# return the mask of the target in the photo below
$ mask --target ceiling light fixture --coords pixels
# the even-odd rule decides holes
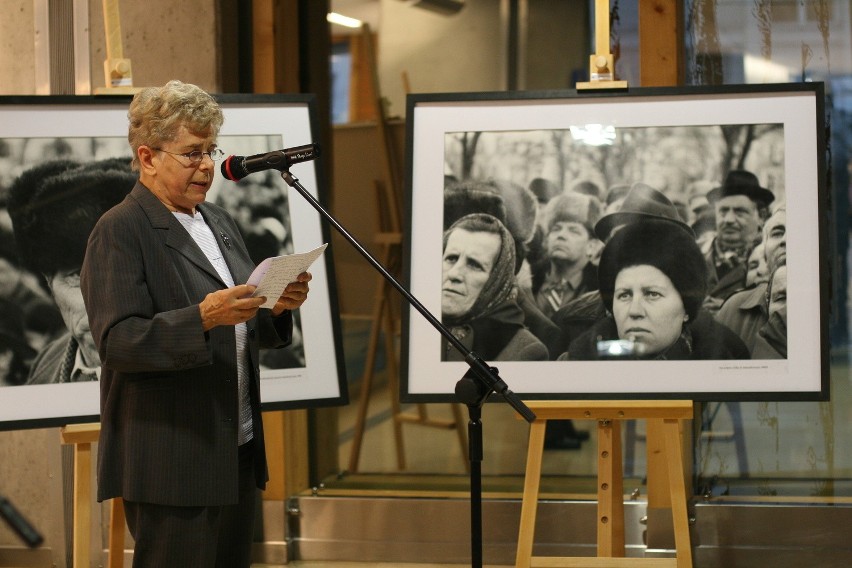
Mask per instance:
[[[458,13],[463,8],[465,3],[464,0],[404,0],[408,5],[429,10],[447,15]]]
[[[360,28],[362,25],[362,21],[357,19],[345,16],[335,12],[331,12],[327,14],[327,21],[330,23],[340,25],[345,27],[354,28]]]

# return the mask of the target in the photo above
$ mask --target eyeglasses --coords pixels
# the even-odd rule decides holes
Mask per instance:
[[[197,150],[185,153],[178,153],[172,152],[159,148],[152,147],[152,150],[161,151],[174,156],[180,156],[188,159],[191,163],[196,164],[201,163],[205,155],[210,157],[213,162],[220,160],[224,156],[224,152],[218,148],[214,148],[207,152],[204,152]]]

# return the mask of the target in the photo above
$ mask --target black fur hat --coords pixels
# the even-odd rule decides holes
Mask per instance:
[[[89,235],[100,216],[123,199],[133,187],[137,176],[130,171],[130,159],[108,159],[83,164],[67,160],[50,161],[33,167],[23,173],[11,186],[8,206],[20,259],[23,265],[38,273],[50,275],[58,271],[79,268],[82,264]]]
[[[612,312],[615,281],[618,274],[622,269],[639,265],[650,265],[656,267],[670,279],[680,295],[690,322],[694,321],[707,293],[707,267],[703,256],[693,237],[677,225],[667,220],[638,220],[629,224],[614,234],[603,249],[598,269],[599,287],[602,299],[606,308]]]
[[[459,219],[469,214],[476,213],[484,213],[495,217],[505,225],[507,224],[507,213],[505,204],[502,197],[497,192],[493,185],[486,182],[470,181],[453,182],[446,186],[444,193],[444,231]]]

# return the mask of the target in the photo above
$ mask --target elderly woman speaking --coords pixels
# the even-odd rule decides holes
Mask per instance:
[[[496,218],[487,214],[475,213],[460,218],[444,233],[443,242],[441,299],[443,322],[459,340],[483,359],[509,361],[548,360],[548,352],[544,344],[527,329],[524,323],[524,314],[516,302],[517,290],[514,273],[515,263],[515,251],[514,240],[505,226]],[[463,360],[463,356],[443,339],[442,360]]]
[[[598,273],[601,297],[608,315],[571,343],[566,358],[580,360],[611,358],[614,353],[607,349],[609,340],[626,340],[627,355],[635,358],[684,360],[689,359],[749,359],[748,349],[735,334],[700,310],[708,288],[706,266],[699,247],[687,233],[671,223],[653,220],[646,220],[626,226],[615,234],[607,244],[602,254]]]

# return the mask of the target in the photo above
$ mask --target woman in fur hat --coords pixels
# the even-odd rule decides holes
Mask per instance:
[[[442,286],[442,319],[456,337],[470,349],[486,360],[548,360],[548,349],[524,326],[524,314],[516,302],[517,290],[514,273],[515,263],[515,250],[514,239],[504,225],[496,218],[487,214],[477,213],[464,216],[450,226],[443,239]],[[463,360],[463,356],[444,339],[441,360]]]
[[[599,342],[609,340],[627,340],[633,349],[629,350],[631,357],[649,359],[749,359],[749,352],[742,340],[727,328],[709,318],[698,317],[707,290],[706,265],[700,250],[690,235],[672,223],[660,220],[643,220],[625,226],[610,239],[603,251],[598,272],[601,298],[608,315],[570,344],[566,359],[587,360],[612,357],[608,350],[599,351]]]

